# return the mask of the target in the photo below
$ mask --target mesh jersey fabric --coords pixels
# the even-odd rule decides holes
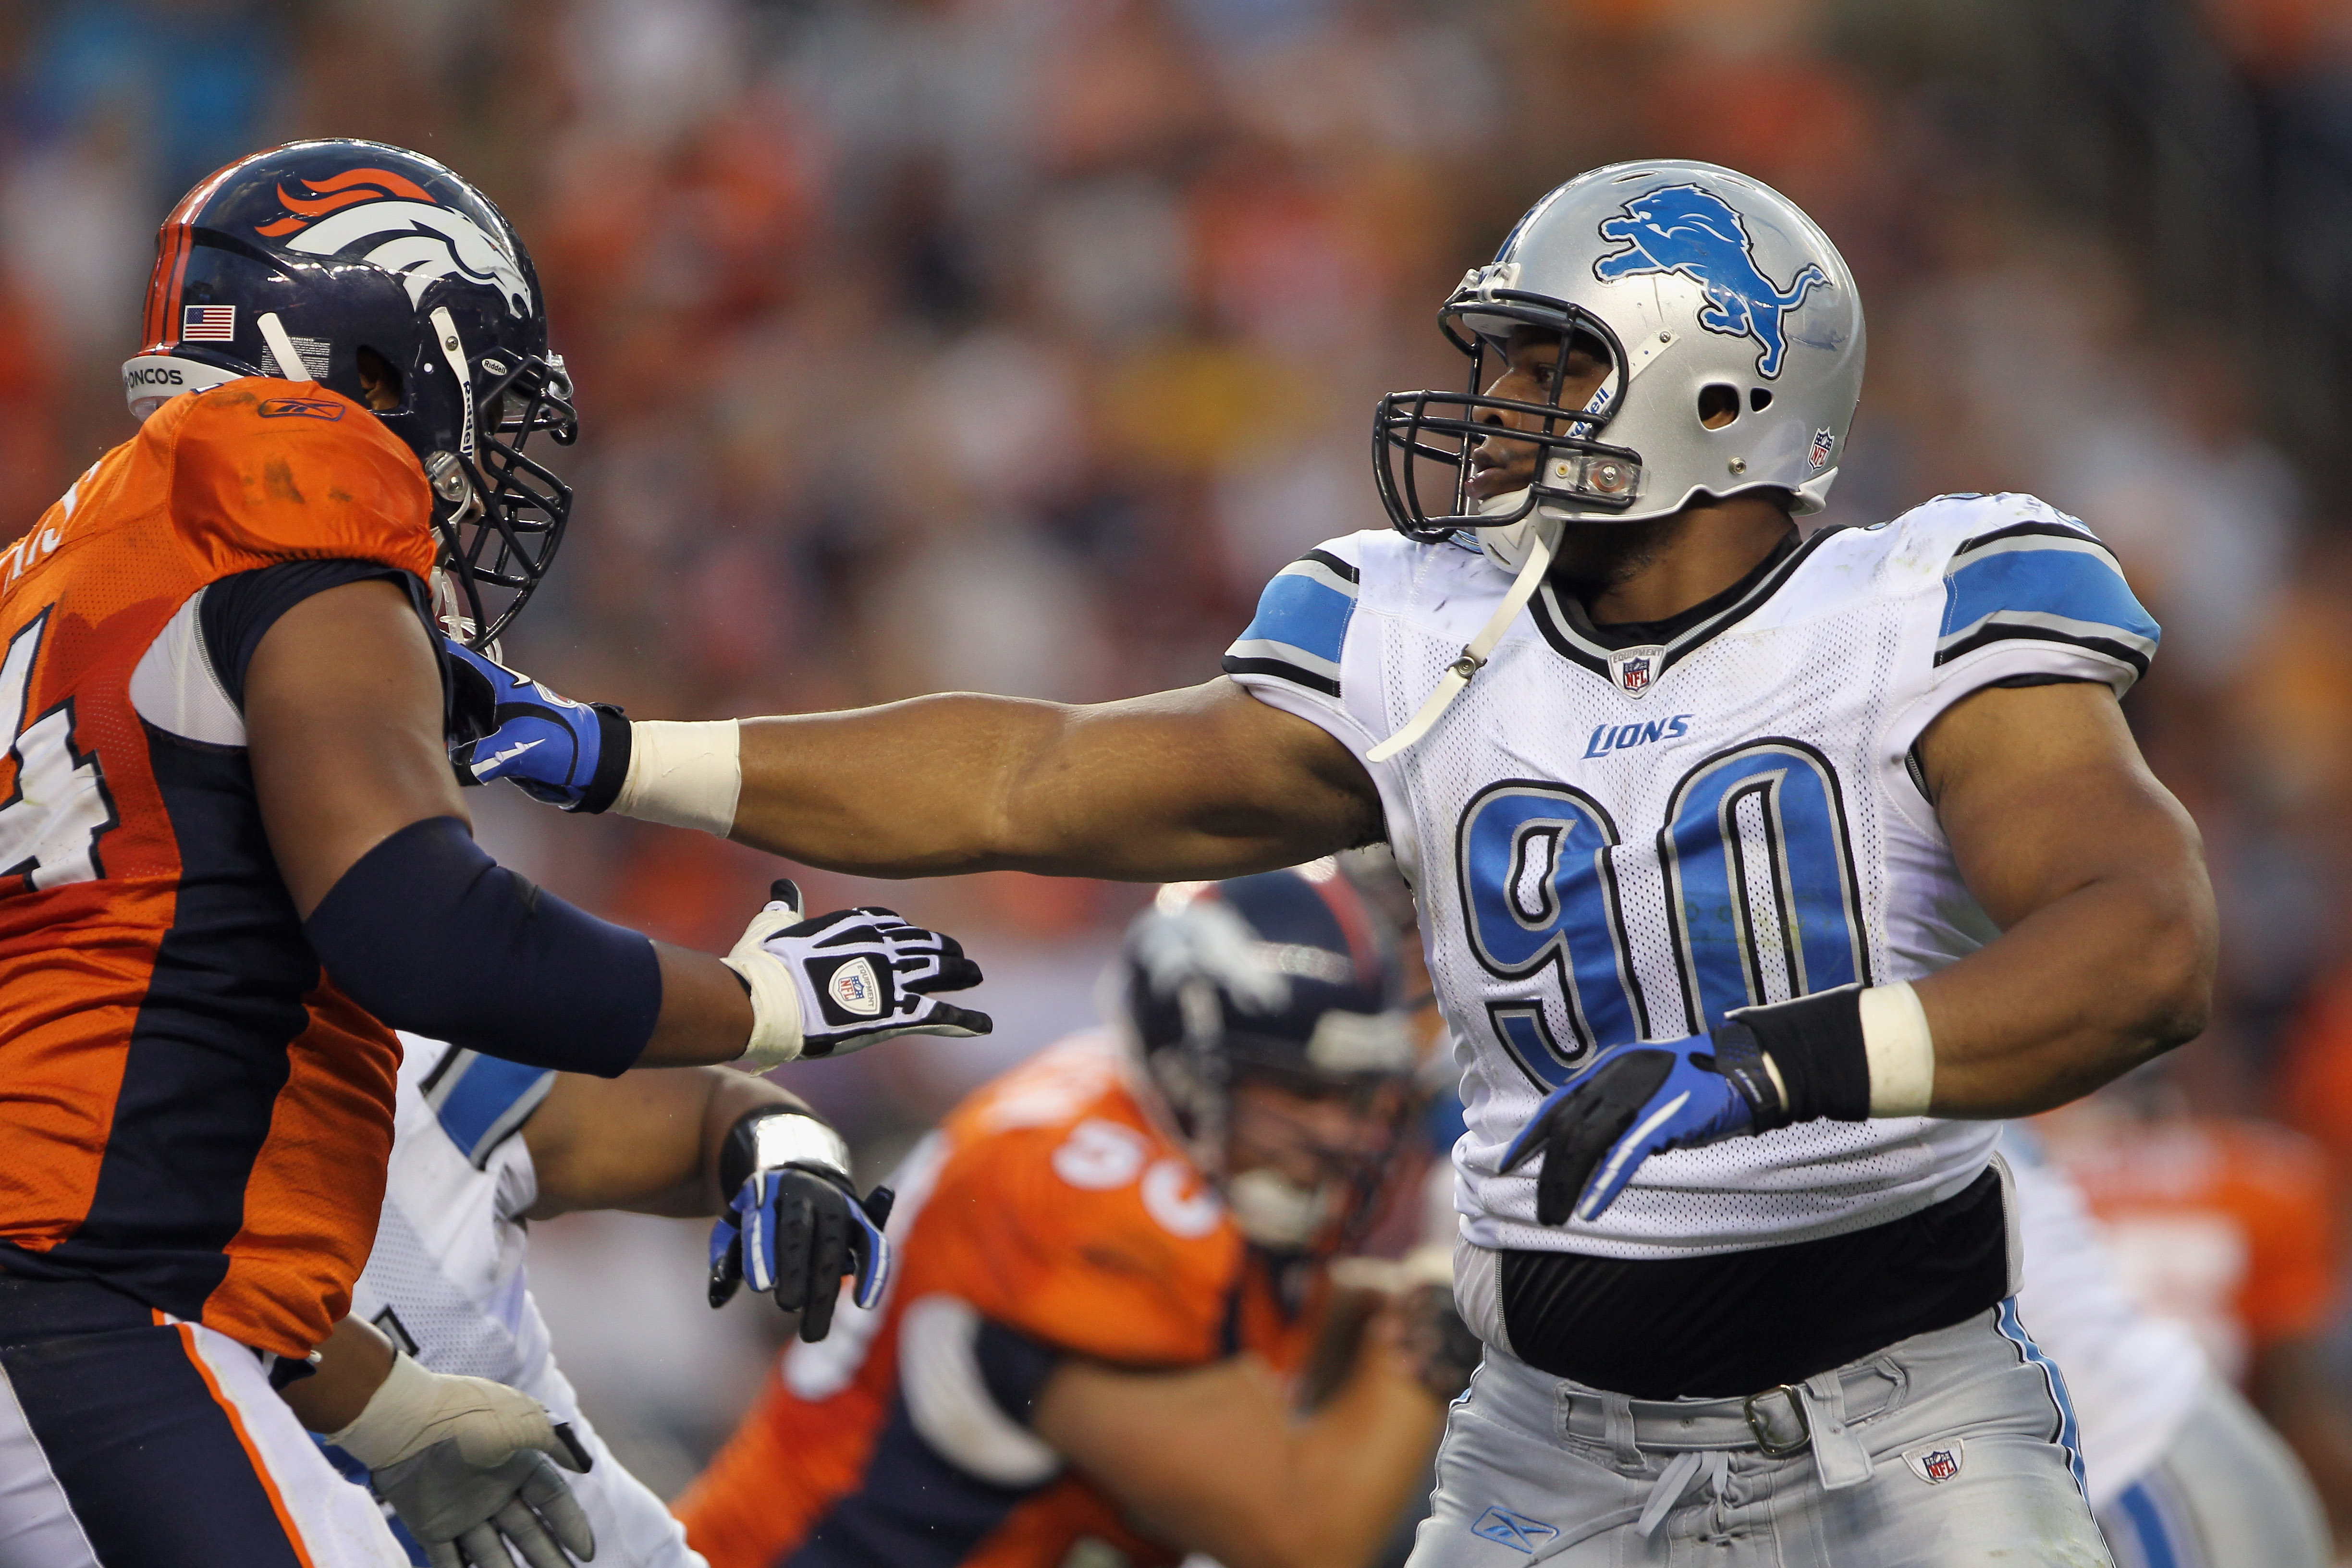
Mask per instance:
[[[1284,1374],[1297,1372],[1320,1321],[1319,1301],[1289,1317],[1221,1202],[1148,1110],[1120,1050],[1108,1036],[1088,1033],[1060,1043],[974,1093],[914,1152],[891,1181],[900,1194],[889,1227],[898,1262],[886,1299],[869,1312],[844,1301],[826,1341],[793,1346],[736,1433],[677,1507],[691,1542],[717,1568],[763,1568],[806,1552],[812,1560],[1019,1568],[1061,1568],[1083,1541],[1096,1540],[1139,1565],[1178,1559],[1132,1532],[1107,1495],[1064,1468],[1027,1485],[990,1482],[949,1460],[914,1426],[902,1381],[902,1343],[911,1308],[946,1296],[1048,1350],[1140,1367],[1198,1366],[1250,1350]]]
[[[8,650],[0,692],[17,745],[0,770],[0,1237],[11,1272],[98,1279],[157,1309],[278,1354],[305,1355],[343,1312],[375,1225],[398,1051],[391,1033],[341,996],[313,958],[270,855],[233,709],[214,740],[189,740],[144,720],[131,698],[134,669],[209,583],[295,559],[362,561],[421,579],[434,568],[429,489],[415,458],[360,406],[314,387],[254,377],[165,404],[131,440],[108,453],[0,559],[0,634]]]
[[[1600,1220],[1549,1228],[1534,1223],[1534,1166],[1503,1175],[1499,1156],[1546,1094],[1603,1046],[1701,1032],[1735,1005],[1931,973],[1996,933],[1961,882],[1946,839],[1903,763],[1910,745],[1944,708],[1990,683],[2022,674],[2097,679],[2121,692],[2145,667],[2158,635],[2109,553],[2082,525],[2026,495],[1940,497],[1886,524],[1818,532],[1716,615],[1648,648],[1612,648],[1582,637],[1548,584],[1433,731],[1397,758],[1367,763],[1399,861],[1416,890],[1431,973],[1455,1040],[1468,1130],[1454,1151],[1466,1236],[1481,1246],[1659,1258],[1803,1240],[1883,1223],[1953,1195],[1985,1168],[1997,1132],[1987,1125],[1917,1118],[1813,1122],[1652,1158]],[[1359,756],[1403,724],[1497,605],[1509,580],[1471,544],[1366,531],[1327,542],[1272,582],[1226,668],[1255,696],[1324,728]]]
[[[538,1397],[559,1422],[569,1422],[593,1462],[587,1473],[565,1477],[594,1529],[600,1557],[635,1568],[703,1568],[686,1545],[682,1529],[659,1499],[611,1455],[555,1359],[551,1341],[529,1288],[526,1214],[539,1197],[537,1174],[522,1130],[557,1076],[404,1033],[395,1112],[395,1134],[380,1223],[353,1296],[352,1312],[372,1321],[432,1371],[487,1377]]]

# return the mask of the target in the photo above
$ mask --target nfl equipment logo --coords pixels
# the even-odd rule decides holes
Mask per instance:
[[[1638,697],[1647,695],[1661,669],[1664,647],[1659,645],[1620,650],[1610,657],[1610,670],[1613,682],[1627,694]]]
[[[828,984],[832,1001],[845,1012],[858,1016],[870,1017],[878,1014],[882,1007],[881,990],[868,959],[861,956],[835,971]]]
[[[1835,437],[1828,428],[1824,427],[1817,430],[1813,437],[1810,453],[1810,467],[1817,471],[1825,467],[1829,460],[1834,446]]]
[[[1948,1445],[1939,1445],[1906,1451],[1903,1457],[1907,1467],[1922,1479],[1932,1485],[1954,1479],[1960,1473],[1964,1458],[1964,1445],[1957,1439]]]

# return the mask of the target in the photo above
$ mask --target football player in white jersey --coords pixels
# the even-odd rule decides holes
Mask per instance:
[[[1095,708],[951,694],[852,712],[703,724],[575,722],[578,747],[541,747],[477,767],[567,805],[703,827],[814,865],[898,877],[996,868],[1132,879],[1223,878],[1385,837],[1418,892],[1429,966],[1459,1047],[1469,1129],[1456,1148],[1460,1303],[1489,1354],[1447,1435],[1419,1566],[1507,1561],[1498,1547],[1574,1565],[1646,1560],[1819,1563],[2108,1561],[2083,1496],[2061,1380],[2016,1321],[2013,1220],[1991,1124],[2081,1095],[2202,1028],[2216,948],[2214,910],[2195,826],[2143,764],[2116,700],[2145,668],[2158,636],[2108,552],[2083,525],[2026,495],[1943,496],[1881,526],[1799,533],[1837,474],[1863,375],[1864,317],[1852,276],[1825,235],[1786,198],[1728,169],[1657,161],[1592,171],[1549,194],[1444,306],[1444,330],[1471,361],[1470,392],[1396,394],[1381,405],[1374,451],[1391,529],[1334,538],[1275,578],[1217,681]]]
[[[2027,1266],[2019,1313],[2065,1373],[2082,1431],[2088,1496],[2119,1568],[2325,1568],[2334,1558],[2321,1501],[2292,1448],[2211,1366],[2188,1327],[2149,1312],[2128,1298],[2083,1195],[2063,1171],[2045,1162],[2032,1130],[2013,1125],[2004,1131],[2000,1148],[2015,1177]]]
[[[857,1198],[843,1139],[794,1096],[756,1076],[714,1068],[631,1072],[612,1080],[521,1066],[442,1043],[404,1035],[394,1145],[380,1226],[352,1307],[430,1372],[484,1377],[525,1392],[543,1404],[589,1463],[568,1480],[593,1531],[598,1568],[702,1568],[665,1503],[610,1455],[558,1364],[526,1278],[527,1220],[583,1209],[613,1208],[673,1215],[720,1215],[713,1235],[711,1304],[722,1304],[744,1279],[800,1316],[799,1337],[811,1342],[826,1337],[845,1276],[855,1281],[851,1299],[871,1304],[887,1283],[888,1189]],[[498,1562],[468,1542],[464,1562]],[[366,1472],[331,1450],[355,1481]],[[415,1563],[428,1556],[404,1535]]]

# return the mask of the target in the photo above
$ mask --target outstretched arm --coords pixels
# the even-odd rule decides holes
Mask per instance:
[[[1194,688],[1087,707],[972,695],[939,695],[851,712],[746,721],[741,727],[741,791],[731,836],[740,842],[812,865],[871,875],[909,877],[1000,868],[1137,880],[1223,878],[1286,866],[1377,839],[1384,833],[1379,799],[1361,764],[1331,735],[1220,679]]]
[[[2035,1113],[2084,1094],[2203,1029],[2217,956],[2217,918],[2198,830],[2182,806],[2147,769],[2112,692],[2094,682],[1982,690],[1948,710],[1923,735],[1918,752],[1936,809],[1967,886],[2004,934],[1977,952],[1914,984],[1934,1040],[1933,1114],[1991,1119]]]
[[[521,1129],[536,1176],[537,1196],[528,1216],[537,1220],[576,1210],[617,1209],[671,1216],[709,1215],[725,1208],[729,1197],[720,1182],[720,1153],[732,1126],[749,1112],[767,1108],[807,1110],[803,1100],[762,1079],[722,1068],[635,1072],[613,1079],[562,1074]]]

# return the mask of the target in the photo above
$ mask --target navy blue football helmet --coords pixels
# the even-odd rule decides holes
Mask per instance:
[[[443,561],[436,593],[446,629],[477,646],[488,644],[513,618],[552,563],[571,511],[570,488],[523,448],[535,432],[567,446],[577,437],[571,385],[560,356],[550,353],[543,300],[528,251],[502,213],[471,184],[433,159],[383,143],[341,139],[293,142],[237,160],[194,186],[164,220],[146,300],[142,351],[123,365],[126,398],[139,419],[171,396],[255,374],[312,381],[373,407],[362,368],[398,399],[376,416],[415,451],[433,489]]]
[[[1371,1217],[1370,1197],[1383,1177],[1415,1099],[1419,1055],[1403,1002],[1396,927],[1331,860],[1302,868],[1205,884],[1171,884],[1129,930],[1121,960],[1125,1011],[1149,1074],[1202,1169],[1220,1184],[1240,1226],[1252,1240],[1278,1251],[1327,1251]],[[1388,1147],[1333,1153],[1323,1186],[1308,1190],[1269,1171],[1232,1171],[1230,1131],[1234,1087],[1252,1079],[1315,1098],[1349,1097],[1365,1110],[1391,1119]]]

